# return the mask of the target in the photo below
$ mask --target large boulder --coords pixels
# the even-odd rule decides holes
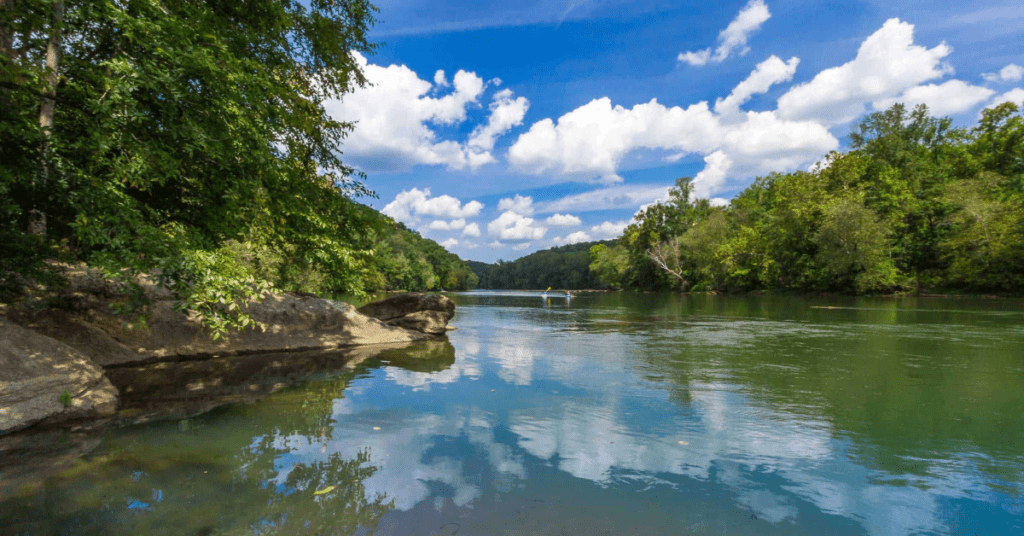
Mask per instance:
[[[118,404],[118,391],[104,375],[102,369],[82,353],[62,342],[21,327],[0,317],[0,434],[20,429],[36,423],[53,424],[71,420],[93,418],[114,414]]]
[[[445,296],[436,294],[409,293],[396,296],[362,306],[357,310],[362,314],[378,319],[390,325],[437,335],[445,333],[448,329],[447,322],[454,316],[455,304],[451,299]]]

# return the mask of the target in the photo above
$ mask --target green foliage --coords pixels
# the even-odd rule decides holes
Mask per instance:
[[[820,225],[812,239],[818,250],[816,261],[824,270],[825,281],[841,289],[853,287],[857,292],[884,291],[896,286],[897,270],[888,254],[891,249],[887,236],[887,229],[874,212],[868,209],[857,199],[841,198],[833,201],[825,207]]]
[[[130,287],[141,273],[153,274],[175,292],[183,309],[199,315],[215,333],[251,325],[251,320],[236,313],[239,302],[258,297],[272,282],[286,288],[322,288],[361,292],[366,240],[353,221],[351,196],[368,194],[361,175],[341,162],[337,148],[354,125],[330,119],[323,104],[366,83],[352,52],[371,53],[377,46],[366,41],[376,8],[364,0],[265,0],[211,1],[87,0],[71,3],[48,0],[5,2],[0,12],[0,169],[0,289],[8,301],[33,283],[51,285],[59,276],[53,261],[85,262]],[[44,129],[39,120],[42,97],[50,91],[44,59],[50,37],[62,38],[53,127]],[[232,243],[251,243],[282,258],[273,277],[264,267],[242,266]],[[31,228],[40,215],[46,219],[41,233]],[[128,309],[143,310],[146,304],[134,303]]]
[[[629,260],[626,247],[621,244],[617,244],[609,248],[606,244],[600,243],[590,247],[590,256],[592,261],[588,268],[605,285],[613,289],[620,289],[625,287],[629,273]]]
[[[626,230],[620,242],[623,251],[595,247],[591,269],[610,285],[641,289],[747,290],[778,289],[863,293],[935,288],[1024,293],[1024,120],[1017,105],[1009,103],[984,111],[978,126],[972,129],[952,129],[950,120],[930,117],[924,105],[909,112],[901,105],[867,116],[850,135],[852,151],[832,154],[814,170],[762,176],[732,200],[728,207],[716,208],[702,200],[690,201],[690,179],[679,179],[669,201],[646,208]]]
[[[412,291],[435,290],[465,290],[476,288],[480,280],[467,263],[432,240],[424,238],[404,225],[367,207],[360,205],[358,210],[367,240],[365,248],[371,251],[365,258],[360,274],[362,285],[367,291],[396,290]]]
[[[475,262],[469,264],[479,277],[479,288],[502,289],[589,289],[605,287],[591,268],[592,251],[593,247],[605,247],[609,242],[598,243],[588,242],[557,247],[535,252],[514,261],[507,262],[499,260],[496,264],[488,264]]]
[[[66,390],[59,396],[58,400],[64,408],[68,408],[71,404],[72,398],[69,392]]]

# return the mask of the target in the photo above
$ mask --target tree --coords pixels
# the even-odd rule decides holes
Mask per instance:
[[[360,291],[365,238],[354,224],[350,196],[369,194],[358,173],[341,162],[337,148],[354,125],[329,118],[322,104],[366,83],[353,52],[371,53],[376,47],[366,39],[376,8],[365,0],[122,1],[86,0],[67,5],[49,0],[5,0],[0,8],[0,192],[1,241],[13,246],[0,252],[0,284],[10,296],[29,281],[55,274],[53,261],[85,262],[104,269],[108,276],[132,286],[141,272],[153,274],[178,297],[184,308],[238,327],[247,322],[230,311],[237,303],[258,296],[270,282],[253,280],[223,248],[231,240],[256,243],[288,254],[294,263],[323,273],[327,287]],[[45,213],[45,228],[34,223]]]
[[[829,203],[824,210],[820,226],[812,239],[818,247],[817,260],[826,271],[826,279],[833,288],[853,288],[859,292],[881,291],[894,288],[897,283],[897,271],[889,255],[891,248],[887,236],[887,227],[856,198],[840,198]]]

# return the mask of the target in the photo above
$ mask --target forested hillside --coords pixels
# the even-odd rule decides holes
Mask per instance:
[[[478,288],[497,289],[545,289],[549,287],[556,289],[589,289],[606,287],[589,268],[591,261],[590,248],[596,245],[614,245],[614,241],[604,241],[575,244],[539,251],[510,262],[499,261],[493,265],[472,261],[468,262],[479,278]]]
[[[369,207],[359,205],[367,218],[368,237],[373,248],[367,268],[362,278],[367,292],[382,290],[401,290],[410,291],[433,290],[468,290],[478,287],[478,277],[467,263],[432,240],[423,237],[418,233]]]
[[[866,117],[851,134],[851,151],[830,154],[824,165],[808,172],[775,173],[759,178],[724,207],[711,206],[707,200],[690,200],[691,179],[679,179],[669,202],[653,205],[637,217],[614,247],[594,246],[592,268],[605,283],[617,288],[736,291],[760,289],[781,289],[870,293],[935,289],[1014,293],[1024,292],[1024,120],[1017,105],[1007,103],[985,111],[975,128],[952,128],[950,119],[931,118],[923,104],[909,113],[902,104]]]

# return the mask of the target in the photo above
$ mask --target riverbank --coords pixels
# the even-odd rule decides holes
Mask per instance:
[[[37,309],[21,307],[0,312],[0,435],[31,427],[51,427],[113,417],[126,390],[140,391],[132,381],[109,382],[114,370],[152,366],[165,377],[164,388],[173,383],[202,395],[205,380],[193,374],[178,374],[184,363],[218,360],[218,375],[232,375],[234,367],[251,368],[252,360],[226,358],[275,354],[277,360],[302,362],[318,352],[332,352],[334,363],[362,359],[389,349],[444,338],[456,306],[445,296],[426,294],[403,294],[357,308],[347,303],[303,295],[272,294],[243,308],[260,326],[233,332],[214,340],[199,318],[176,310],[170,296],[155,289],[146,289],[152,305],[145,326],[132,326],[124,316],[116,314],[112,306],[120,297],[101,281],[78,279],[55,301],[62,306]]]

